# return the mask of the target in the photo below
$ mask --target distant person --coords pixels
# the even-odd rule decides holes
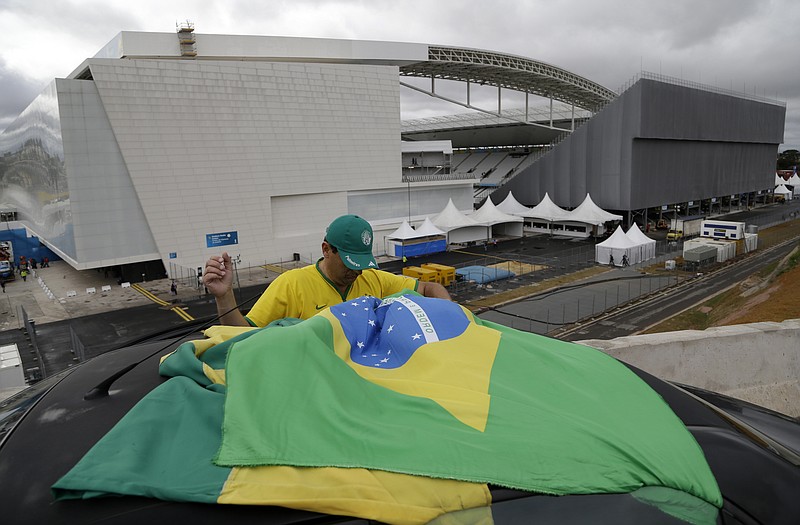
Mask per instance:
[[[420,282],[413,278],[394,274],[380,270],[372,254],[373,231],[369,223],[364,219],[355,215],[344,215],[334,220],[327,229],[322,245],[322,256],[315,264],[285,272],[273,281],[245,317],[237,308],[232,286],[233,280],[231,257],[226,253],[207,260],[203,280],[206,287],[215,298],[221,323],[226,325],[263,327],[276,320],[288,318],[308,319],[325,308],[365,295],[384,297],[406,290],[415,290],[423,296],[450,299],[449,293],[441,284],[430,282]]]
[[[611,254],[609,260],[609,264],[610,266],[614,266],[615,263],[614,262],[613,254]]]
[[[44,256],[41,267],[44,268],[48,268],[49,266],[49,258]]]
[[[20,272],[21,277],[25,283],[27,281],[28,271],[27,267],[24,267]]]
[[[625,267],[629,266],[629,263],[628,258],[626,254],[623,254],[622,261],[622,266]]]
[[[0,279],[0,287],[2,287],[2,293],[6,293],[5,288],[6,287],[5,280]]]
[[[172,280],[170,290],[171,295],[177,295],[177,285],[175,280]]]

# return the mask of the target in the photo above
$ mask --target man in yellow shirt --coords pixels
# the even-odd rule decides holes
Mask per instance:
[[[226,252],[207,261],[203,278],[205,286],[215,297],[221,323],[226,325],[263,327],[273,321],[287,317],[306,319],[327,307],[364,295],[383,297],[405,290],[414,290],[426,297],[450,299],[449,293],[441,284],[430,282],[421,282],[409,277],[397,275],[380,270],[372,254],[372,228],[366,220],[355,215],[344,215],[334,220],[327,229],[322,245],[323,257],[314,265],[286,272],[274,280],[252,308],[246,317],[237,309],[232,287],[233,279],[231,260]]]

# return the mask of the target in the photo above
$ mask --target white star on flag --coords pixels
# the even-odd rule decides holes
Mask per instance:
[[[358,348],[363,348],[365,346],[364,343],[365,342],[358,341],[357,344]]]
[[[389,359],[387,358],[385,358],[380,361],[381,363],[385,363],[389,361]]]
[[[340,314],[344,317],[345,317],[348,315],[344,312],[343,312]]]
[[[369,319],[368,322],[369,325],[374,327],[376,323],[375,324],[375,320],[371,319]]]
[[[390,325],[387,331],[387,333],[391,333],[389,332],[393,331],[394,325]]]
[[[351,305],[354,306],[359,306],[359,303],[355,302],[352,302]]]
[[[421,334],[417,333],[413,336],[412,335],[412,340],[416,340],[421,338]]]

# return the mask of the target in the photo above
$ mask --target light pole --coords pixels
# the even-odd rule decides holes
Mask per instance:
[[[411,218],[411,208],[410,187],[410,179],[407,179],[408,199],[408,218],[410,224]]]

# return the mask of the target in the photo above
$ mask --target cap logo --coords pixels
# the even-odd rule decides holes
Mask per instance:
[[[361,235],[361,239],[364,245],[366,246],[370,246],[372,241],[372,237],[370,231],[368,230],[364,230]]]
[[[346,255],[346,260],[352,265],[356,267],[361,267],[361,264],[360,264],[356,262],[351,259],[350,255]]]

